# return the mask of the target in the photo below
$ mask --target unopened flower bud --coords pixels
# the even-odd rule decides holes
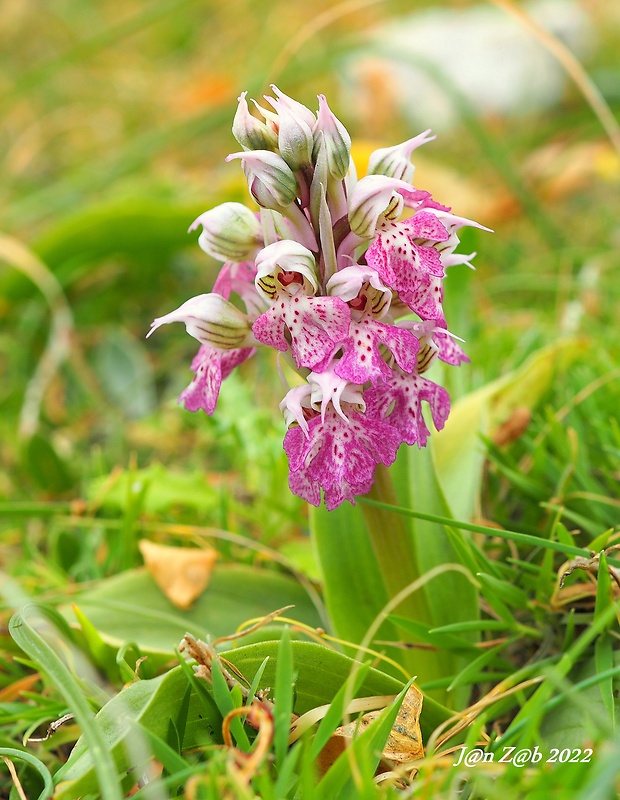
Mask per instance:
[[[189,334],[203,344],[222,350],[250,347],[255,343],[247,316],[219,294],[209,293],[191,298],[174,311],[153,321],[147,337],[162,325],[174,322],[183,322]]]
[[[278,148],[282,157],[293,171],[296,171],[310,165],[312,161],[313,137],[311,127],[299,116],[294,114],[284,105],[278,101],[270,101],[277,112],[278,138]]]
[[[324,95],[318,95],[319,109],[317,122],[314,127],[315,145],[315,158],[317,143],[320,147],[321,133],[325,148],[329,172],[335,179],[342,180],[346,176],[350,166],[351,139],[344,125],[331,112]]]
[[[367,175],[376,174],[412,183],[415,171],[415,167],[410,161],[411,152],[418,147],[435,139],[435,136],[430,136],[430,128],[417,136],[401,144],[391,147],[378,149],[371,154],[367,171]]]
[[[207,253],[217,259],[224,261],[240,262],[253,259],[263,244],[261,225],[253,212],[242,204],[235,202],[228,202],[217,206],[199,216],[192,224],[188,230],[192,231],[202,224],[203,230],[198,239],[199,246]]]
[[[279,154],[266,150],[258,150],[250,152],[233,153],[226,157],[226,162],[237,158],[241,159],[251,194],[259,205],[265,208],[279,211],[292,203],[297,196],[298,187],[295,175]]]
[[[252,115],[249,111],[246,99],[247,92],[243,92],[238,99],[238,107],[233,121],[232,132],[236,140],[246,150],[275,150],[277,146],[277,134],[263,122]]]
[[[305,123],[311,130],[317,119],[313,112],[301,103],[288,96],[281,91],[272,83],[270,87],[276,96],[279,106],[285,108],[301,122]],[[264,98],[273,105],[275,104],[269,97]]]
[[[265,96],[265,100],[274,108],[276,114],[260,107],[259,111],[271,122],[277,132],[278,150],[283,158],[294,172],[312,164],[313,137],[312,129],[316,121],[313,113],[306,107],[281,92],[273,84],[272,88],[278,99]]]
[[[293,240],[282,240],[268,246],[259,252],[256,258],[256,266],[257,270],[255,284],[259,292],[269,300],[275,300],[282,291],[289,291],[294,287],[299,286],[307,296],[314,295],[318,288],[318,281],[316,263],[312,252],[299,243]]]

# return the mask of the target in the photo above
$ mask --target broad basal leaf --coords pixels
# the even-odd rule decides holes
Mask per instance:
[[[136,643],[144,654],[170,659],[186,631],[203,639],[208,635],[214,638],[231,634],[243,623],[250,619],[259,618],[287,605],[295,606],[286,615],[314,627],[322,625],[319,616],[306,592],[295,580],[276,572],[241,566],[221,565],[214,570],[208,587],[189,610],[181,611],[170,602],[145,569],[140,569],[126,572],[102,582],[95,588],[76,597],[73,601],[86,616],[104,640],[117,647],[128,641]],[[73,619],[73,612],[68,608],[65,613],[68,619]]]

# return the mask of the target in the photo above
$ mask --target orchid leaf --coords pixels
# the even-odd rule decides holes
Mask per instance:
[[[442,431],[434,432],[430,440],[430,447],[439,481],[454,519],[469,520],[475,515],[478,506],[485,452],[482,437],[491,435],[501,425],[509,421],[513,413],[520,408],[532,410],[557,379],[557,375],[566,369],[585,350],[583,340],[567,339],[558,341],[534,353],[521,367],[465,396],[455,403]]]
[[[348,680],[352,671],[361,667],[360,662],[317,643],[292,640],[291,645],[297,679],[293,710],[297,714],[302,714],[315,707],[329,703],[334,699],[344,683]],[[269,659],[259,683],[261,688],[275,686],[276,668],[280,641],[265,641],[227,651],[225,656],[249,681],[268,655]],[[404,681],[371,667],[354,697],[397,694],[403,689]],[[449,718],[452,712],[425,696],[421,719],[422,733],[426,737],[442,722]]]
[[[462,558],[454,547],[445,526],[426,520],[409,518],[407,522],[415,555],[416,569],[415,577],[427,575],[431,570],[438,569],[438,573],[419,590],[426,600],[427,616],[416,620],[435,628],[459,621],[476,619],[479,615],[478,598],[473,575],[468,579],[462,571],[469,572],[468,563],[472,560]],[[392,469],[396,490],[401,504],[417,511],[444,517],[450,517],[448,504],[437,479],[430,452],[427,448],[419,451],[408,449],[401,454]],[[424,673],[416,673],[422,686],[426,681],[452,677],[465,666],[466,658],[456,651],[439,650],[429,653],[435,663],[430,664]],[[458,707],[467,700],[467,689],[461,688],[449,695],[439,689],[434,696],[440,701]],[[469,534],[462,531],[461,540],[463,547],[467,547]],[[473,642],[477,633],[472,632],[463,636]],[[457,565],[458,572],[451,565]]]
[[[320,566],[326,604],[335,633],[341,638],[357,644],[362,640],[373,621],[389,600],[367,532],[362,510],[344,504],[330,513],[323,507],[310,510],[310,519],[317,556]],[[382,639],[395,641],[397,637],[396,629],[390,624],[383,624],[379,634]]]
[[[95,722],[112,755],[119,774],[132,767],[139,751],[132,743],[142,729],[149,732],[149,739],[154,736],[166,742],[170,721],[176,718],[189,686],[186,665],[181,665],[155,679],[139,681],[129,685],[107,703],[95,718]],[[293,711],[299,715],[314,707],[330,703],[350,676],[352,670],[362,665],[350,658],[313,642],[290,641],[290,649],[297,677]],[[58,800],[73,800],[97,788],[97,778],[93,756],[85,738],[81,738],[75,746],[68,761],[56,774]],[[261,688],[274,687],[277,681],[278,659],[282,653],[280,641],[269,641],[240,647],[226,653],[226,657],[249,681],[267,659],[259,684]],[[193,688],[191,693],[182,747],[186,749],[217,741],[217,733],[205,718],[203,701]],[[375,669],[365,667],[363,680],[354,696],[395,695],[403,691],[403,682]],[[425,700],[421,720],[421,727],[425,737],[452,713],[432,701]],[[213,690],[204,684],[210,694]]]
[[[74,602],[103,640],[116,649],[126,642],[134,642],[144,654],[161,664],[171,659],[179,642],[188,631],[199,638],[226,636],[247,620],[266,615],[289,604],[294,606],[287,614],[294,619],[314,627],[321,625],[320,618],[305,590],[294,580],[276,572],[241,566],[219,565],[213,572],[210,584],[190,610],[180,610],[171,603],[144,569],[131,570],[101,582],[98,586],[77,596]],[[66,608],[65,617],[72,619],[73,611]]]
[[[188,683],[182,668],[178,667],[159,677],[130,684],[108,702],[95,718],[96,725],[107,746],[107,750],[112,756],[119,775],[135,764],[135,760],[139,757],[140,748],[132,744],[133,740],[140,737],[139,728],[143,728],[162,740],[166,740],[171,719],[175,719],[186,692]],[[75,746],[68,760],[55,775],[58,800],[70,800],[81,797],[97,788],[96,764],[93,752],[83,736]],[[211,743],[213,739],[208,723],[202,717],[202,702],[192,692],[184,738],[185,746]]]

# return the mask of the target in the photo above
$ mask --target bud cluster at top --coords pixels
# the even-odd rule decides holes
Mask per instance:
[[[469,263],[474,254],[456,254],[461,227],[482,225],[456,215],[412,184],[415,169],[409,158],[414,149],[434,139],[428,130],[400,145],[379,149],[371,155],[367,175],[358,180],[351,157],[351,137],[320,94],[317,114],[272,86],[275,97],[265,97],[268,108],[257,104],[253,115],[243,92],[233,122],[233,134],[242,149],[226,158],[240,162],[259,212],[235,202],[224,203],[200,215],[189,230],[202,228],[198,241],[203,250],[224,263],[211,292],[189,299],[178,309],[153,321],[150,333],[167,322],[181,321],[201,346],[191,365],[195,377],[179,398],[188,410],[214,412],[222,380],[260,347],[273,347],[287,358],[300,380],[285,393],[280,406],[288,429],[283,441],[290,465],[289,482],[291,490],[318,507],[322,495],[329,510],[370,490],[378,463],[391,464],[401,443],[423,447],[430,432],[421,407],[427,402],[435,428],[442,428],[450,411],[447,391],[423,375],[436,358],[455,366],[468,359],[449,331],[443,309],[443,284],[447,267]]]

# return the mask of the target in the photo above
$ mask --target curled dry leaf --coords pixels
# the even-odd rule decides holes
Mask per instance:
[[[496,429],[493,435],[493,441],[496,446],[503,446],[512,443],[522,436],[529,426],[531,419],[531,410],[525,406],[517,406],[511,413],[509,417]]]
[[[553,608],[561,609],[568,605],[573,605],[579,602],[588,601],[593,605],[597,591],[596,578],[600,564],[600,553],[591,552],[591,558],[579,556],[563,564],[558,573],[558,580],[557,587],[551,599],[551,604]],[[607,568],[612,581],[612,587],[615,597],[620,596],[620,569],[608,564]],[[577,570],[587,573],[587,581],[570,586],[564,586],[565,580]],[[620,545],[614,545],[603,551],[607,557],[620,549]]]
[[[217,558],[217,552],[214,548],[191,549],[156,544],[147,540],[140,540],[139,547],[148,571],[169,600],[179,609],[187,610],[207,587]]]
[[[382,754],[382,759],[389,762],[406,763],[422,758],[424,754],[424,749],[419,721],[422,709],[423,695],[418,686],[412,685],[406,694],[400,708]],[[332,736],[321,752],[317,761],[317,766],[320,774],[324,774],[344,750],[347,745],[355,736],[360,734],[377,719],[382,711],[378,710],[363,715],[359,720],[337,728]]]

